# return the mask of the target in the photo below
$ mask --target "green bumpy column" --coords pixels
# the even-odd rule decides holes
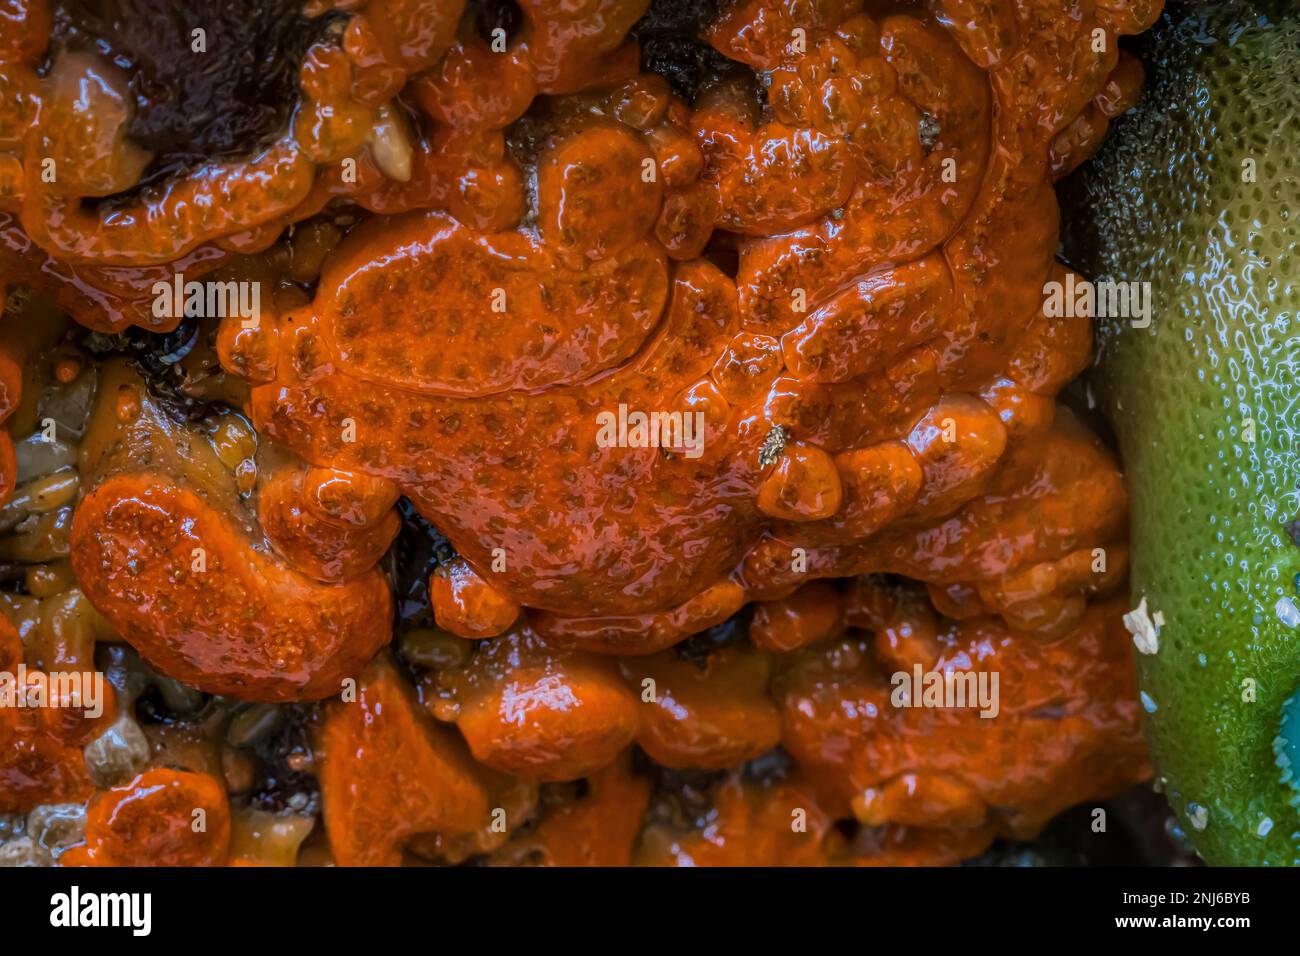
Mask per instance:
[[[1155,31],[1141,43],[1148,83],[1137,109],[1119,121],[1097,159],[1062,191],[1070,216],[1090,223],[1065,246],[1073,265],[1097,278],[1151,283],[1150,325],[1112,317],[1099,322],[1099,366],[1092,384],[1115,429],[1132,493],[1132,588],[1135,607],[1145,597],[1149,614],[1163,616],[1156,653],[1136,653],[1147,729],[1160,784],[1198,852],[1211,864],[1292,865],[1300,858],[1300,525],[1287,527],[1300,516],[1300,68],[1300,17],[1295,2],[1171,4]]]

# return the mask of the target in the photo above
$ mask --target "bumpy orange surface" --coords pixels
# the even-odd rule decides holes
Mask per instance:
[[[107,687],[101,715],[91,718],[71,700],[61,700],[58,708],[39,703],[42,692],[36,685],[48,681],[45,673],[33,668],[26,674],[27,680],[15,698],[0,706],[0,813],[24,812],[39,804],[87,800],[95,791],[87,770],[81,748],[114,721],[115,705],[111,687]],[[15,679],[25,658],[23,645],[8,619],[0,613],[0,671]],[[43,696],[48,699],[48,684]]]
[[[63,859],[63,865],[116,866],[209,866],[225,864],[230,840],[230,813],[225,791],[216,780],[207,775],[156,768],[137,776],[129,784],[96,794],[87,808],[86,844],[69,850]]]
[[[995,836],[1030,837],[1061,808],[1110,795],[1145,777],[1128,653],[1113,600],[1125,578],[1127,497],[1114,456],[1056,397],[1091,358],[1088,318],[1045,318],[1043,284],[1063,279],[1053,181],[1084,160],[1141,84],[1141,70],[1117,45],[1155,20],[1159,0],[940,0],[902,14],[855,0],[726,2],[700,38],[730,62],[688,103],[642,66],[633,29],[649,0],[522,0],[520,28],[496,49],[457,2],[339,2],[347,17],[306,51],[294,121],[262,151],[189,169],[136,191],[151,158],[126,135],[134,106],[123,71],[86,51],[49,50],[45,0],[0,0],[0,286],[34,286],[91,330],[175,329],[180,317],[158,313],[153,284],[184,278],[262,283],[261,315],[206,318],[229,395],[255,426],[254,473],[169,408],[127,362],[105,361],[78,462],[82,492],[70,532],[70,563],[85,597],[155,670],[207,693],[271,703],[324,700],[311,733],[328,857],[342,864],[395,864],[407,860],[578,863],[948,863],[979,853]],[[228,860],[229,800],[214,777],[158,767],[91,800],[86,842],[66,862],[220,864]],[[403,496],[456,550],[433,570],[428,593],[437,627],[478,645],[406,671],[389,656],[395,607],[381,563],[397,533]],[[0,809],[92,795],[68,742],[1,719]],[[891,698],[891,675],[914,668],[999,673],[1001,712],[900,707]],[[702,824],[655,816],[645,765],[722,773]],[[0,422],[19,406],[26,351],[0,343]],[[794,763],[779,779],[758,779],[737,768],[782,746]],[[699,637],[750,606],[749,634],[701,648]],[[10,437],[0,430],[0,503],[13,494],[17,469]],[[639,434],[636,415],[667,415],[672,434]],[[312,261],[297,237],[333,233]]]

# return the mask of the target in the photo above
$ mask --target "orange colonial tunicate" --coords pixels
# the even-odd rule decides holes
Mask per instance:
[[[314,730],[328,850],[342,865],[399,864],[405,857],[589,863],[950,863],[979,852],[996,836],[1027,837],[1069,803],[1108,796],[1145,775],[1125,637],[1113,624],[1126,571],[1127,496],[1116,458],[1057,397],[1091,358],[1089,317],[1051,317],[1043,307],[1046,284],[1064,281],[1054,181],[1084,160],[1141,87],[1141,67],[1117,43],[1158,16],[1159,1],[892,4],[742,0],[684,31],[711,46],[655,76],[657,9],[646,0],[522,0],[516,27],[493,34],[477,5],[417,0],[312,3],[331,17],[294,67],[292,119],[241,155],[170,165],[135,144],[131,76],[93,49],[48,49],[52,20],[44,0],[9,0],[0,32],[0,282],[36,286],[83,325],[104,333],[196,327],[196,348],[214,352],[209,384],[256,435],[245,450],[222,447],[120,357],[99,362],[99,392],[81,443],[70,559],[81,589],[116,632],[162,674],[216,695],[272,702],[329,699]],[[220,816],[213,780],[158,770],[93,800],[88,842],[68,862],[224,862],[221,830],[159,850],[188,800]],[[394,615],[389,574],[402,497],[456,552],[425,569],[434,624],[462,638],[448,666],[412,669],[415,684],[440,695],[427,714],[387,651]],[[0,734],[28,749],[0,758],[0,796],[22,810],[35,797],[86,800],[92,789],[69,739],[0,712]],[[1002,680],[998,714],[894,705],[890,679],[915,670],[997,670]],[[258,319],[158,313],[154,288],[178,276],[259,282],[266,307]],[[682,828],[660,815],[665,771],[716,774],[708,826]],[[14,420],[28,357],[0,342],[0,422]],[[8,430],[0,431],[0,505],[13,491],[18,463]],[[795,761],[788,773],[758,780],[754,770],[779,743]],[[491,830],[492,808],[531,807],[507,837]],[[659,770],[632,769],[634,740]],[[0,632],[0,658],[23,653]]]
[[[553,648],[526,630],[513,632],[482,647],[462,673],[453,676],[460,710],[456,722],[476,759],[499,771],[537,780],[569,780],[582,777],[605,766],[634,740],[641,715],[635,697],[620,679],[615,662],[584,652]]]
[[[319,774],[326,826],[333,854],[340,865],[393,865],[401,861],[403,842],[422,833],[458,834],[486,825],[490,810],[484,783],[462,741],[423,712],[391,662],[382,655],[371,662],[350,699],[330,702],[314,738],[321,755]]]
[[[1122,609],[1113,603],[1093,607],[1075,629],[1051,641],[1011,631],[994,619],[977,619],[949,625],[935,621],[925,604],[882,596],[870,584],[859,594],[860,610],[851,610],[848,621],[872,628],[875,637],[853,633],[794,655],[774,684],[784,719],[783,744],[815,782],[833,810],[848,811],[865,825],[901,824],[928,827],[975,827],[990,824],[1010,837],[1032,836],[1056,812],[1084,799],[1116,793],[1146,776],[1144,752],[1138,728],[1132,670],[1120,620]],[[965,705],[955,705],[957,681],[969,696]]]
[[[780,716],[767,693],[770,665],[769,658],[746,649],[721,648],[700,662],[684,659],[671,649],[649,657],[627,658],[620,663],[624,677],[642,696],[641,724],[636,742],[654,759],[663,766],[714,769],[737,765],[769,751],[781,739]]]
[[[207,774],[159,768],[141,773],[128,783],[97,794],[87,807],[85,843],[64,853],[59,862],[65,866],[221,866],[227,862],[231,834],[230,805],[223,785]]]

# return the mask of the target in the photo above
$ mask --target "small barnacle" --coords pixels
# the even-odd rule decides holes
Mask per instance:
[[[775,463],[784,450],[788,439],[788,433],[783,425],[777,424],[772,428],[759,451],[759,465],[765,467]]]
[[[923,113],[918,124],[918,137],[921,145],[926,155],[931,153],[941,134],[941,127],[937,119],[929,113]]]

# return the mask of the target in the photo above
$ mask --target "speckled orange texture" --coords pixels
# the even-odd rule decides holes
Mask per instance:
[[[81,450],[81,467],[93,486],[77,507],[72,528],[72,566],[87,596],[141,654],[163,672],[206,691],[255,700],[318,699],[337,693],[342,679],[355,673],[391,638],[392,602],[386,581],[373,565],[391,540],[395,518],[385,510],[389,528],[378,527],[379,545],[344,522],[331,524],[308,508],[308,489],[338,483],[336,476],[305,473],[300,467],[271,470],[265,475],[261,527],[257,529],[212,450],[194,430],[170,419],[136,373],[123,363],[110,363],[101,368],[101,396]],[[285,501],[302,505],[293,515],[284,515]],[[262,534],[280,550],[265,548]]]
[[[1152,23],[1161,5],[1147,0],[939,0],[910,12],[879,14],[859,1],[736,0],[703,33],[717,52],[740,65],[686,103],[659,77],[642,73],[632,28],[648,0],[527,0],[506,52],[493,52],[456,3],[415,0],[349,2],[345,29],[307,52],[294,123],[263,153],[200,168],[110,205],[83,201],[129,190],[148,159],[122,135],[131,106],[121,74],[88,56],[60,56],[38,77],[49,14],[41,0],[1,0],[0,30],[0,267],[9,283],[35,283],[89,328],[173,327],[148,309],[153,281],[235,267],[255,276],[284,229],[344,202],[365,216],[326,258],[313,299],[267,308],[254,328],[225,319],[217,340],[223,366],[250,386],[247,412],[282,461],[242,505],[207,472],[166,454],[93,467],[73,527],[74,567],[86,595],[155,668],[210,692],[277,702],[358,694],[326,705],[315,737],[330,853],[341,864],[397,864],[409,849],[478,838],[506,781],[590,780],[588,794],[547,816],[497,854],[556,863],[955,863],[999,835],[1029,837],[1061,808],[1118,791],[1146,774],[1116,594],[1125,578],[1127,498],[1114,456],[1056,398],[1091,357],[1088,318],[1044,318],[1043,283],[1063,279],[1053,181],[1083,161],[1141,86],[1141,70],[1116,43]],[[481,644],[468,664],[423,677],[418,698],[387,654],[393,605],[377,565],[396,532],[399,495],[449,538],[459,556],[433,573],[430,602],[439,627]],[[627,761],[632,742],[663,767],[724,771],[783,745],[797,769],[776,785],[729,773],[703,831],[637,825],[648,786]],[[998,669],[1004,699],[999,717],[890,707],[888,674],[913,665]],[[597,417],[622,410],[703,416],[703,446],[606,447]],[[180,440],[141,393],[92,434],[118,434],[127,449]],[[673,646],[728,619],[755,603],[749,641],[692,661]],[[14,404],[18,381],[0,345],[0,420]],[[12,449],[0,433],[0,499],[13,485]],[[410,156],[375,144],[384,125],[401,127]],[[219,575],[185,572],[199,545]],[[832,824],[848,817],[862,826],[852,841]],[[217,862],[215,845],[182,861]],[[43,181],[43,158],[67,172]]]
[[[97,794],[88,804],[85,843],[69,850],[61,860],[64,866],[220,866],[227,862],[231,830],[229,803],[223,787],[214,777],[205,774],[156,768],[141,774],[126,784]]]
[[[851,841],[833,829],[834,819],[820,804],[815,791],[797,777],[773,784],[750,780],[732,773],[720,784],[707,825],[684,832],[670,824],[652,823],[643,831],[634,863],[645,866],[937,866],[954,864],[981,852],[992,839],[992,828],[985,825],[952,830],[928,829],[890,825],[862,830]]]
[[[893,593],[863,579],[850,595],[848,621],[872,635],[858,631],[790,655],[773,685],[785,728],[783,742],[838,817],[848,812],[863,823],[966,828],[993,824],[1000,833],[1030,839],[1053,816],[1078,800],[1081,783],[1111,793],[1131,783],[1144,763],[1144,749],[1138,732],[1136,691],[1120,617],[1123,612],[1113,601],[1094,605],[1071,634],[1057,641],[1013,631],[995,619],[977,618],[955,623],[938,620],[924,600],[906,592]],[[997,672],[1000,690],[997,716],[985,719],[978,710],[894,707],[888,674],[913,671],[917,664],[924,671]]]
[[[333,856],[340,865],[392,865],[401,861],[403,842],[414,834],[434,832],[450,838],[487,825],[489,814],[488,790],[483,775],[474,765],[463,742],[451,731],[438,725],[418,707],[414,695],[390,662],[382,655],[374,660],[362,677],[354,701],[333,703],[324,714],[317,740],[326,757],[319,779]]]
[[[39,804],[87,800],[95,791],[86,767],[82,747],[112,723],[117,710],[111,686],[106,684],[102,716],[92,719],[82,710],[67,705],[72,701],[61,701],[62,708],[0,706],[0,813],[26,813]],[[17,633],[4,615],[0,613],[0,670],[16,680],[19,665],[24,662],[24,647]],[[33,667],[27,674],[29,682],[45,680],[46,675]]]
[[[478,576],[536,614],[539,632],[586,646],[592,630],[663,633],[662,642],[698,630],[742,601],[786,586],[749,570],[773,543],[815,550],[819,575],[876,570],[854,549],[885,525],[930,524],[977,499],[992,482],[1007,487],[1026,444],[1058,441],[1050,397],[1089,359],[1088,321],[1037,319],[1042,284],[1055,276],[1056,212],[1045,158],[1057,112],[1069,114],[1071,103],[1034,100],[1012,83],[1016,55],[982,73],[948,30],[931,20],[857,15],[840,22],[806,57],[791,56],[787,70],[845,75],[856,111],[832,116],[771,96],[784,127],[755,125],[739,92],[717,89],[690,115],[691,138],[669,137],[689,162],[658,158],[659,127],[676,129],[671,101],[659,126],[624,122],[591,96],[558,103],[538,161],[536,227],[477,235],[443,213],[417,213],[358,229],[330,259],[315,303],[283,317],[275,379],[254,389],[253,410],[258,427],[311,461],[378,473],[394,481],[452,541]],[[740,272],[735,285],[706,260],[670,265],[651,225],[664,193],[695,182],[717,193],[716,227],[739,233]],[[598,447],[595,416],[618,407],[705,414],[705,453],[694,460],[677,450]],[[1045,66],[1079,74],[1055,94],[1087,103],[1117,68],[1113,52]],[[1059,491],[1059,537],[1104,545],[1107,532],[1076,506],[1088,489],[1077,483]],[[792,439],[778,462],[760,465],[759,448],[778,424]],[[1061,557],[1050,544],[1006,556],[1007,568]],[[1094,482],[1123,502],[1113,464],[1098,459]],[[739,578],[744,592],[692,609],[691,600]],[[1034,32],[1019,56],[1039,56],[1047,38]],[[643,184],[640,163],[652,156],[663,175]],[[917,139],[922,120],[938,124],[933,142]],[[511,556],[505,570],[490,570],[495,547]],[[1089,35],[1083,22],[1053,42]]]

